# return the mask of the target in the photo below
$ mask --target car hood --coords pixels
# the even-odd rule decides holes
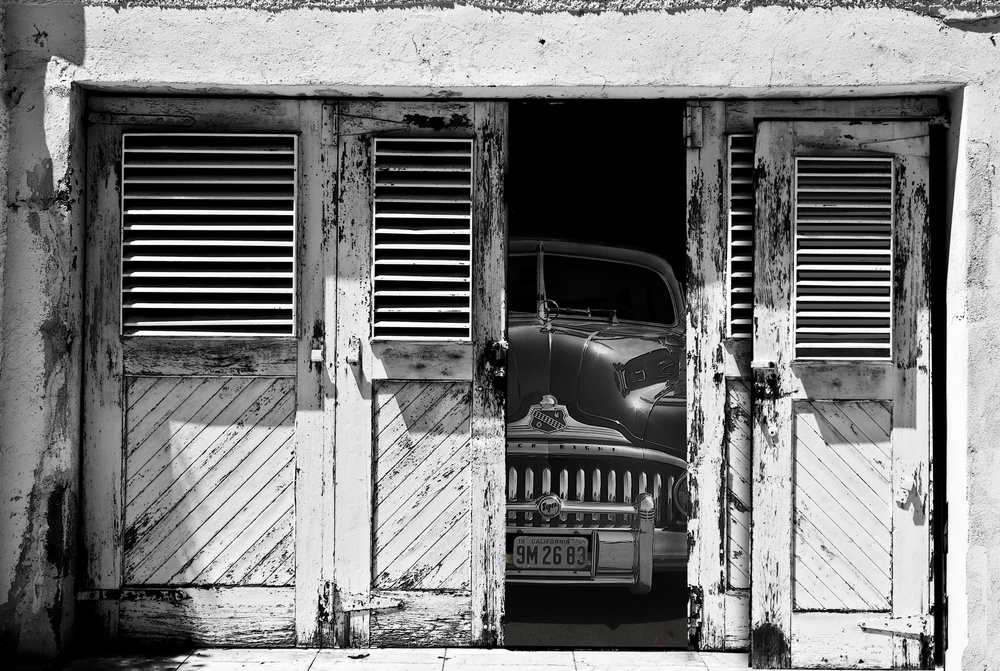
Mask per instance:
[[[509,430],[515,426],[524,427],[534,406],[565,408],[567,427],[539,434],[538,438],[553,441],[578,440],[589,433],[584,427],[602,427],[599,435],[616,437],[615,442],[664,451],[683,457],[686,443],[686,409],[685,336],[683,326],[676,327],[630,322],[611,323],[608,318],[565,316],[554,319],[547,325],[533,314],[511,313],[509,320],[509,341],[507,418]]]

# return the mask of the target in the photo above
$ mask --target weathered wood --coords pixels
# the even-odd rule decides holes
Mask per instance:
[[[701,104],[704,137],[702,147],[689,149],[687,158],[688,208],[687,226],[689,267],[687,306],[687,330],[688,364],[687,369],[688,463],[690,498],[695,502],[687,523],[689,542],[688,579],[691,591],[702,596],[701,621],[696,635],[698,650],[725,650],[726,604],[726,568],[720,555],[728,525],[725,520],[725,425],[721,419],[725,416],[726,396],[724,371],[720,366],[727,327],[726,312],[727,301],[725,275],[727,270],[725,191],[726,140],[723,134],[724,107],[722,103]]]
[[[155,432],[144,439],[153,449],[126,443],[125,579],[128,584],[223,584],[223,575],[255,543],[260,546],[270,528],[293,513],[292,425],[295,405],[292,379],[264,378],[241,384],[238,391],[225,395],[226,379],[185,378],[182,391],[207,389],[207,399],[219,401],[219,405],[200,399],[191,407],[185,403],[190,396],[180,393],[169,378],[159,378],[160,386],[169,387],[172,399],[157,405],[157,411],[169,418],[159,426],[169,428],[168,436]],[[277,570],[270,584],[287,584],[293,572],[290,564]],[[142,398],[157,395],[156,384]],[[275,545],[284,538],[270,536]]]
[[[371,344],[371,363],[366,369],[371,371],[372,379],[411,380],[468,380],[472,378],[473,366],[473,343],[408,343],[389,341],[376,341]]]
[[[301,101],[297,123],[301,133],[299,143],[299,229],[296,234],[298,251],[296,284],[298,288],[297,327],[298,338],[296,382],[296,410],[294,426],[295,510],[294,551],[296,598],[295,620],[296,644],[303,648],[322,644],[321,634],[325,615],[320,604],[325,581],[333,579],[331,569],[323,570],[327,555],[333,551],[329,541],[333,530],[333,518],[326,515],[327,500],[333,497],[333,435],[326,432],[325,400],[334,396],[328,393],[328,378],[322,361],[314,361],[314,353],[324,354],[324,318],[334,313],[326,311],[324,281],[335,265],[328,265],[325,253],[329,238],[324,219],[327,192],[324,186],[336,153],[332,145],[324,144],[323,107],[319,101]]]
[[[725,133],[753,133],[755,120],[766,119],[824,118],[837,119],[913,119],[934,117],[944,114],[940,97],[907,97],[905,98],[835,99],[769,100],[751,100],[728,103],[726,110]]]
[[[724,368],[726,376],[747,380],[751,379],[752,340],[742,339],[728,339],[723,344]]]
[[[838,423],[833,417],[841,410],[850,415],[866,414],[864,408],[872,402],[802,402],[795,405],[794,415],[796,444],[795,483],[794,603],[796,610],[889,610],[891,524],[889,466],[884,450],[888,450],[890,426],[886,425],[877,434],[869,436],[852,430],[854,424]]]
[[[124,640],[147,643],[180,643],[209,646],[288,647],[295,643],[295,590],[291,587],[242,587],[238,588],[206,588],[122,590],[120,602],[120,634]]]
[[[336,323],[337,436],[336,514],[337,588],[341,603],[363,604],[387,592],[371,586],[469,585],[479,569],[469,570],[470,557],[478,557],[476,510],[486,505],[479,495],[502,506],[503,406],[495,401],[485,413],[475,400],[485,387],[476,353],[485,351],[485,336],[499,341],[503,335],[502,274],[504,265],[501,173],[495,166],[503,157],[501,104],[399,102],[352,102],[339,105],[338,257]],[[427,343],[371,341],[372,137],[468,137],[477,136],[474,172],[475,193],[473,242],[473,335],[471,343],[441,344],[431,347]],[[454,468],[461,480],[470,469],[495,462],[492,479],[480,481],[472,471],[471,504],[446,486],[438,490],[444,498],[429,505],[421,505],[440,483],[438,477],[421,478],[405,471],[416,456],[411,436],[395,422],[379,429],[377,446],[372,445],[373,381],[386,378],[397,380],[462,380],[473,384],[471,440],[465,447],[460,440],[441,452],[443,474]],[[383,629],[389,621],[382,611],[352,610],[337,612],[340,644],[364,647],[385,640]],[[437,392],[450,385],[391,384],[382,387],[400,408],[413,403],[431,406],[445,397]],[[487,561],[500,586],[503,574],[502,515],[489,528],[495,556]],[[461,437],[463,423],[444,406],[439,431]],[[475,442],[481,416],[497,427],[490,432],[500,438],[486,444]],[[414,535],[435,520],[446,524],[425,539]],[[424,610],[423,619],[446,621],[451,615]],[[467,621],[459,638],[446,639],[449,644],[469,643]],[[462,525],[472,525],[472,545],[459,530]],[[447,513],[439,519],[436,515],[440,503]],[[378,563],[378,575],[372,576],[373,560]],[[493,112],[480,118],[479,107]],[[499,630],[498,614],[490,626]],[[386,478],[376,489],[373,479]],[[374,407],[387,407],[380,397]],[[484,324],[480,310],[492,320]]]
[[[245,639],[217,625],[219,636],[197,639],[226,645],[242,639],[246,644],[316,644],[324,574],[323,529],[333,518],[324,514],[324,483],[332,474],[332,445],[323,435],[323,366],[313,363],[314,349],[322,355],[323,271],[320,261],[323,245],[322,210],[321,102],[259,99],[242,101],[170,98],[120,98],[93,96],[88,102],[95,122],[90,131],[91,193],[86,295],[93,303],[86,350],[89,363],[84,455],[88,555],[94,548],[94,584],[117,590],[125,579],[120,561],[128,556],[132,581],[291,585],[298,571],[304,579],[286,590],[288,606],[279,612],[265,608],[256,616],[298,617],[298,634],[283,623],[260,626],[275,631],[255,638],[251,627]],[[124,130],[182,132],[295,132],[303,139],[297,159],[300,221],[310,223],[298,230],[297,328],[300,338],[126,338],[119,338],[120,266],[120,194],[114,167],[120,163],[120,135]],[[130,629],[150,638],[170,621],[166,612],[131,606],[116,611],[128,614]],[[288,394],[261,398],[259,407],[241,414],[236,407],[277,376]],[[129,374],[128,451],[123,444],[122,382],[125,371]],[[226,598],[239,602],[239,589],[249,589],[247,602],[253,605],[255,588],[234,587]],[[292,423],[297,404],[304,413],[294,419],[302,451],[294,450]],[[253,455],[242,454],[249,440],[257,442]],[[301,593],[299,607],[291,611],[295,588]],[[128,516],[128,534],[123,533],[122,520]],[[253,434],[262,430],[268,435],[259,440]],[[125,487],[128,508],[120,495]],[[100,626],[113,630],[113,621]]]
[[[932,648],[925,636],[903,636],[860,629],[876,610],[900,618],[928,618],[930,553],[928,481],[929,445],[929,339],[927,267],[927,124],[920,121],[888,121],[879,123],[819,122],[762,122],[758,128],[758,241],[772,249],[759,249],[758,262],[776,266],[774,248],[790,249],[792,228],[787,203],[794,173],[791,156],[872,156],[874,152],[906,150],[894,160],[892,361],[834,361],[787,364],[792,355],[789,336],[776,343],[774,322],[768,315],[791,310],[790,276],[784,285],[772,279],[771,293],[757,296],[755,358],[759,365],[775,361],[776,368],[771,375],[758,374],[755,404],[761,427],[795,395],[795,450],[783,430],[771,436],[777,450],[769,452],[768,433],[755,427],[755,458],[762,453],[761,475],[782,474],[766,491],[755,489],[758,516],[765,496],[772,520],[795,519],[795,543],[779,540],[794,549],[795,603],[789,618],[792,635],[771,638],[790,642],[790,663],[795,667],[892,668],[928,667]],[[774,539],[774,523],[754,529],[753,611],[789,610],[786,591],[779,589],[758,593],[758,538]],[[783,486],[787,453],[795,453],[794,497]],[[757,347],[761,343],[776,345],[770,351]]]
[[[894,199],[898,216],[893,238],[894,254],[894,360],[897,370],[896,388],[892,406],[892,452],[891,483],[894,501],[893,507],[892,564],[893,568],[892,617],[929,616],[933,597],[929,573],[933,548],[932,520],[931,437],[930,396],[931,382],[930,281],[929,164],[926,155],[896,155],[894,169],[896,179]],[[898,668],[930,668],[933,664],[933,640],[893,636],[893,665]],[[895,129],[894,137],[928,134],[927,124],[908,124],[906,128]]]
[[[88,113],[99,115],[98,122],[126,126],[132,131],[146,127],[160,131],[167,129],[171,132],[243,132],[298,131],[301,105],[315,105],[319,103],[276,98],[214,99],[207,98],[137,97],[119,97],[91,96],[87,102]]]
[[[371,118],[376,116],[372,103],[341,103],[337,122],[339,129],[338,157],[339,173],[337,208],[337,267],[335,331],[335,374],[338,407],[335,438],[335,564],[336,586],[339,593],[367,597],[371,588],[372,453],[372,415],[370,405],[372,390],[370,372],[347,360],[352,356],[359,356],[370,340],[371,287],[371,132],[379,126]],[[337,613],[340,646],[368,647],[368,621],[366,611]]]
[[[140,376],[212,375],[229,376],[235,375],[292,376],[296,375],[297,359],[297,344],[295,338],[211,338],[199,339],[197,347],[192,347],[190,340],[155,336],[123,338],[124,374]]]
[[[791,312],[792,264],[791,216],[792,210],[793,137],[782,124],[763,122],[758,127],[755,151],[757,188],[755,212],[755,294],[753,353],[754,359],[753,466],[754,518],[768,523],[754,525],[751,543],[751,662],[754,667],[787,668],[791,665],[790,633],[791,617],[791,557],[792,531],[790,505],[792,498],[792,448],[791,403],[788,394],[792,336]]]
[[[379,596],[401,603],[400,608],[373,611],[371,615],[371,647],[407,648],[412,647],[435,647],[471,645],[474,640],[472,631],[474,619],[470,610],[470,594],[464,591],[382,591]]]
[[[750,609],[750,590],[728,590],[725,595],[725,651],[748,651],[750,646],[750,621],[749,617]]]
[[[863,631],[858,626],[858,622],[866,618],[856,613],[818,613],[796,613],[792,624],[791,640],[796,668],[859,668],[880,669],[893,668],[893,660],[889,644],[890,635]]]
[[[80,584],[85,587],[116,589],[122,585],[122,460],[123,404],[122,351],[119,330],[118,296],[120,292],[119,234],[120,226],[120,188],[115,167],[121,160],[121,139],[119,130],[109,126],[91,126],[88,130],[88,223],[86,227],[86,255],[84,313],[86,343],[83,350],[84,380],[82,481],[83,563]],[[105,611],[109,631],[115,631],[117,611]]]
[[[473,242],[473,341],[474,345],[473,412],[471,426],[472,504],[472,563],[471,580],[472,602],[472,642],[477,645],[498,646],[503,644],[505,553],[505,472],[506,400],[498,388],[504,383],[486,356],[490,343],[504,340],[506,332],[506,300],[507,200],[505,191],[508,149],[508,105],[504,102],[479,102],[474,110],[477,139]]]
[[[374,431],[376,452],[373,568],[375,587],[382,589],[468,589],[470,573],[470,436],[471,396],[469,382],[381,382],[376,389]],[[445,393],[440,396],[423,393],[400,394],[401,387],[417,387],[424,391],[429,387],[443,388]]]
[[[750,589],[750,537],[752,494],[751,482],[752,476],[752,410],[750,386],[747,381],[730,378],[727,382],[726,432],[727,462],[727,490],[726,494],[728,529],[727,539],[728,577],[727,586],[731,589]]]
[[[812,399],[845,400],[862,398],[869,399],[893,399],[895,384],[895,373],[893,365],[889,362],[872,361],[860,366],[846,366],[842,364],[818,362],[797,362],[792,364],[790,384],[790,393],[793,399]]]
[[[337,316],[337,267],[339,248],[337,217],[339,178],[338,119],[336,104],[323,104],[322,111],[321,149],[322,155],[322,202],[323,270],[322,274],[324,319],[321,336],[312,343],[323,349],[323,361],[317,368],[320,375],[323,413],[324,462],[321,466],[323,481],[323,498],[318,509],[322,517],[323,552],[318,559],[322,582],[318,585],[309,585],[303,581],[298,582],[300,598],[303,590],[312,588],[316,609],[315,616],[318,626],[318,634],[314,644],[324,647],[334,647],[336,643],[336,617],[333,611],[334,584],[336,565],[335,527],[336,521],[335,472],[335,446],[337,423],[336,387],[338,358],[337,344],[338,330],[330,324],[330,316]]]

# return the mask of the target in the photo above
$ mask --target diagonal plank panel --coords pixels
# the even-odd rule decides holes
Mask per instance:
[[[891,559],[890,416],[883,401],[814,401],[796,403],[794,413],[795,428],[794,585],[795,610],[885,611],[890,609],[891,579]]]
[[[469,461],[471,389],[468,382],[387,381],[380,384],[376,392],[374,425],[376,458],[375,469],[374,569],[376,586],[385,589],[468,589],[470,577],[471,536],[470,491],[471,465]]]
[[[293,432],[295,393],[293,378],[189,377],[129,377],[126,382],[125,557],[126,585],[255,585],[282,586],[294,584],[294,455]]]
[[[749,589],[750,560],[751,478],[752,453],[751,400],[749,382],[731,378],[727,383],[727,448],[728,560],[728,586],[733,589]]]

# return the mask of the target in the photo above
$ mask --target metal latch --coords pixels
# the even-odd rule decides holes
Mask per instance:
[[[867,631],[890,633],[905,637],[920,638],[927,637],[930,619],[927,615],[915,615],[913,616],[869,619],[859,624],[860,628]]]
[[[753,376],[754,392],[754,398],[758,400],[775,400],[781,396],[780,384],[777,364],[773,361],[768,361],[754,360],[751,365]]]
[[[486,354],[487,362],[494,368],[493,373],[495,377],[504,377],[506,373],[508,347],[508,342],[504,340],[498,340],[488,343]]]

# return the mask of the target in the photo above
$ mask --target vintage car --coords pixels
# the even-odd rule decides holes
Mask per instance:
[[[648,252],[568,241],[512,239],[508,262],[509,346],[507,380],[507,582],[520,583],[621,584],[640,594],[650,591],[653,571],[684,570],[687,558],[686,410],[684,296],[668,262]]]

